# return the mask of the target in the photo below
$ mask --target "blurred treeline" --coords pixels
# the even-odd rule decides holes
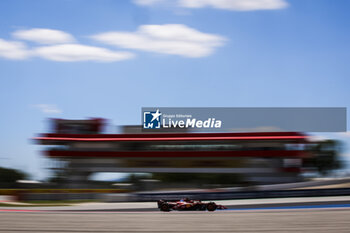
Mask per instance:
[[[0,188],[16,188],[20,185],[16,182],[19,180],[23,180],[28,179],[29,176],[25,173],[21,171],[14,169],[0,167]]]
[[[339,169],[344,168],[345,165],[343,160],[341,159],[340,155],[342,152],[344,147],[341,141],[337,140],[326,140],[319,142],[312,147],[311,151],[315,156],[311,158],[304,159],[303,163],[303,167],[311,167],[316,169],[320,176],[326,176],[335,170]]]

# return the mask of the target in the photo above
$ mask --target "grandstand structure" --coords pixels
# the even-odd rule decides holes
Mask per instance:
[[[37,144],[45,146],[44,155],[59,164],[56,168],[65,170],[69,176],[70,181],[77,184],[86,181],[91,174],[98,172],[152,173],[220,173],[241,174],[247,181],[262,184],[273,183],[294,182],[300,180],[300,175],[303,169],[303,160],[314,156],[308,149],[308,135],[296,132],[260,132],[238,133],[192,133],[188,132],[158,133],[130,133],[110,134],[102,133],[105,125],[105,120],[101,119],[77,120],[52,119],[52,132],[41,134],[34,138]]]

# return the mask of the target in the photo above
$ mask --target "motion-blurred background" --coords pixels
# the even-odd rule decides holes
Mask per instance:
[[[315,0],[300,1],[286,0],[130,0],[116,1],[104,0],[46,1],[6,0],[0,2],[0,193],[1,200],[100,200],[113,201],[153,199],[174,193],[171,198],[198,193],[197,197],[214,198],[207,193],[215,193],[215,198],[268,196],[295,195],[347,194],[349,185],[349,133],[271,132],[262,126],[259,130],[239,133],[221,132],[199,135],[190,131],[175,131],[166,136],[145,133],[140,130],[140,108],[150,106],[183,107],[350,107],[349,80],[349,0]]]
[[[195,133],[183,128],[173,129],[172,132],[159,133],[143,131],[141,126],[122,126],[119,133],[105,133],[107,119],[95,119],[70,120],[64,119],[50,119],[49,131],[32,138],[32,142],[42,146],[41,156],[47,160],[45,169],[49,169],[49,176],[42,180],[32,180],[29,175],[22,171],[8,168],[1,168],[1,193],[15,200],[22,201],[58,201],[65,200],[126,201],[155,200],[162,198],[175,199],[185,195],[203,199],[223,199],[279,196],[320,195],[319,189],[325,189],[323,195],[345,194],[350,191],[349,187],[350,179],[336,173],[346,166],[340,155],[343,149],[342,141],[331,139],[324,139],[299,132],[256,132],[234,133]],[[276,190],[285,190],[284,194],[272,193]],[[119,178],[110,178],[107,174],[111,174]],[[146,193],[151,193],[154,197],[149,197]],[[207,196],[209,191],[213,197]],[[302,191],[295,194],[295,190]]]

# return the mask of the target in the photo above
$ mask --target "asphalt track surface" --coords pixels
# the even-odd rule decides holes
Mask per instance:
[[[238,205],[228,206],[229,210],[219,210],[214,212],[200,211],[182,211],[160,212],[153,208],[148,208],[153,203],[145,203],[143,208],[138,209],[118,208],[120,209],[109,208],[91,209],[92,205],[88,205],[84,208],[80,207],[42,208],[4,208],[0,207],[0,232],[46,232],[50,233],[61,232],[132,232],[205,232],[350,232],[350,201],[343,198],[325,200],[287,201],[268,201],[264,203],[261,201],[255,204],[249,204],[249,200]]]

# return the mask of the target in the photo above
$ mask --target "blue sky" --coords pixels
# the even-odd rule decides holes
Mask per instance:
[[[224,0],[221,5],[212,0],[123,0],[119,1],[105,0],[55,0],[47,1],[5,0],[0,2],[0,106],[1,110],[0,165],[27,170],[34,178],[44,178],[46,162],[40,154],[40,146],[32,145],[29,139],[37,133],[45,132],[48,128],[47,117],[79,119],[89,117],[101,117],[110,119],[110,125],[139,124],[140,112],[142,106],[188,107],[350,107],[349,81],[350,39],[349,0]],[[338,134],[333,136],[349,142],[350,134]]]

